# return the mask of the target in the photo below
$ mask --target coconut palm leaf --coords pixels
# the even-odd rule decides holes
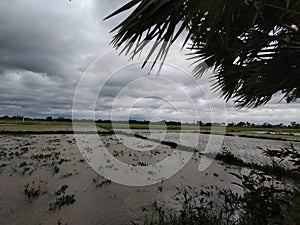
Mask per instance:
[[[181,34],[186,35],[185,46],[190,39],[193,44],[186,47],[191,50],[190,58],[198,59],[194,69],[194,75],[199,77],[205,72],[201,64],[204,59],[209,68],[213,68],[215,72],[214,77],[216,83],[212,86],[216,90],[220,90],[226,100],[233,98],[240,107],[258,106],[266,103],[278,92],[282,92],[288,103],[300,97],[300,78],[299,74],[300,58],[300,0],[172,0],[131,0],[129,3],[110,15],[106,19],[132,8],[136,7],[130,15],[113,30],[117,32],[111,43],[117,48],[124,45],[124,52],[134,57],[148,44],[147,40],[155,40],[144,66],[151,57],[156,54],[154,62],[158,60],[163,60],[167,54],[170,46]]]

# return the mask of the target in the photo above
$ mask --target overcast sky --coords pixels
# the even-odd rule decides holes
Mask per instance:
[[[96,118],[121,120],[125,119],[170,120],[192,121],[197,120],[222,122],[225,109],[223,101],[218,93],[212,93],[209,88],[211,82],[206,79],[196,81],[180,67],[183,62],[190,63],[179,57],[170,60],[175,65],[164,65],[159,75],[149,75],[147,69],[140,70],[141,63],[118,68],[113,74],[104,74],[88,66],[100,59],[101,68],[113,66],[117,60],[122,60],[117,57],[110,57],[105,54],[115,50],[109,44],[113,35],[108,32],[125,16],[119,16],[108,21],[102,19],[123,4],[125,0],[59,0],[10,0],[0,2],[0,115],[23,115],[33,117],[60,116],[71,116],[74,96],[80,80],[85,73],[85,82],[80,94],[81,105],[77,114],[80,118],[88,118],[95,113]],[[226,122],[248,121],[258,123],[283,123],[288,124],[292,121],[300,122],[299,118],[300,102],[289,104],[280,101],[281,97],[277,95],[268,105],[254,109],[247,109],[237,110],[232,102],[226,103]],[[95,93],[99,93],[95,108],[91,107],[91,98]]]

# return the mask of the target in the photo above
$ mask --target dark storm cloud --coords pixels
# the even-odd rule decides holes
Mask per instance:
[[[109,44],[113,35],[109,33],[128,13],[103,22],[103,19],[126,2],[126,0],[79,0],[75,1],[61,0],[46,1],[42,0],[9,0],[11,1],[0,1],[0,114],[36,116],[55,115],[70,115],[72,111],[73,98],[80,78],[94,60],[113,49]],[[161,77],[156,75],[157,67],[148,76],[149,64],[144,70],[140,70],[141,63],[121,69],[116,73],[111,75],[109,80],[101,74],[95,74],[89,80],[85,81],[82,102],[83,109],[80,115],[84,118],[90,117],[93,113],[90,109],[94,102],[87,102],[95,93],[100,95],[96,105],[97,117],[109,120],[113,114],[114,119],[149,119],[158,120],[162,118],[168,120],[179,120],[181,115],[183,121],[192,121],[197,120],[208,121],[212,118],[211,109],[219,116],[224,112],[224,104],[220,99],[220,94],[211,92],[210,87],[211,82],[204,78],[196,80],[182,70],[184,64],[190,65],[192,63],[184,61],[186,57],[170,54],[172,65],[165,65],[161,71]],[[280,96],[275,98],[265,106],[254,109],[235,110],[232,100],[227,105],[227,121],[244,121],[247,117],[250,122],[282,122],[299,121],[300,102],[287,105],[283,103],[278,104]],[[113,59],[107,61],[105,66],[113,65]],[[99,84],[103,84],[104,88],[99,91]],[[221,121],[222,117],[213,119]],[[207,76],[212,75],[211,70]]]
[[[69,110],[71,107],[71,103],[70,99],[73,94],[73,90],[68,88],[63,83],[59,82],[53,80],[49,77],[44,74],[40,74],[32,72],[26,71],[27,72],[21,71],[16,70],[14,71],[7,71],[5,75],[1,78],[2,80],[0,86],[1,93],[0,98],[1,106],[1,110],[3,114],[16,114],[17,111],[19,113],[17,114],[34,115],[37,113],[44,114],[50,114],[54,111],[58,112],[59,111],[63,112]],[[12,106],[17,106],[17,110]]]
[[[1,93],[0,100],[0,114],[25,114],[29,112],[50,113],[66,112],[70,114],[75,89],[78,81],[82,73],[93,60],[100,55],[105,53],[109,49],[108,45],[110,37],[106,28],[102,26],[101,19],[107,12],[99,11],[93,11],[93,1],[80,1],[70,2],[66,0],[56,0],[52,1],[32,0],[22,1],[12,0],[12,1],[0,1],[0,72],[1,80],[0,89]]]
[[[100,10],[98,19],[95,14],[91,14],[91,3],[88,1],[80,1],[70,2],[66,0],[45,1],[39,0],[15,1],[1,1],[0,6],[0,63],[7,67],[21,69],[38,73],[45,73],[49,76],[61,76],[78,78],[78,68],[82,67],[85,61],[89,61],[101,51],[106,48],[109,37],[108,30],[101,26],[100,19],[103,15]]]

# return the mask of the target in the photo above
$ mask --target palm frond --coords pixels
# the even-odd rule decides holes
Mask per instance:
[[[198,59],[194,71],[194,76],[199,77],[205,72],[201,64],[204,60],[208,67],[215,70],[214,78],[215,82],[213,88],[220,91],[226,100],[233,98],[239,107],[255,107],[267,103],[275,93],[282,92],[288,102],[292,101],[300,97],[300,78],[299,74],[300,58],[300,0],[291,1],[287,0],[186,0],[132,0],[107,18],[114,16],[131,8],[136,7],[130,15],[113,30],[117,32],[111,43],[117,48],[124,46],[123,52],[134,57],[148,44],[147,40],[155,40],[143,67],[151,57],[156,54],[154,61],[162,60],[166,57],[169,48],[183,33],[186,37],[184,45],[191,39],[192,45],[187,47],[193,53],[188,57]]]

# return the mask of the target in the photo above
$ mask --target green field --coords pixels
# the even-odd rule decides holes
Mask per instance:
[[[254,138],[259,138],[279,140],[296,141],[300,141],[300,129],[282,128],[265,128],[243,127],[215,127],[188,125],[167,125],[167,126],[157,124],[151,124],[150,129],[157,130],[157,131],[166,129],[166,127],[168,132],[176,132],[180,131],[187,132],[195,132],[206,133],[223,134],[225,129],[225,134],[229,136],[236,136]],[[0,133],[71,133],[73,132],[73,126],[72,122],[62,122],[34,121],[24,121],[0,120]],[[96,125],[98,132],[105,132],[112,131],[116,129],[129,129],[127,128],[138,130],[148,130],[150,125],[144,124],[134,124],[114,123],[113,125],[109,123],[97,123]],[[90,122],[76,122],[75,125],[80,129],[87,131],[94,124]]]
[[[2,121],[4,120],[0,121],[0,130],[1,132],[12,131],[16,132],[20,131],[21,132],[40,131],[72,131],[72,123],[68,122],[56,122],[36,121],[9,121]]]

